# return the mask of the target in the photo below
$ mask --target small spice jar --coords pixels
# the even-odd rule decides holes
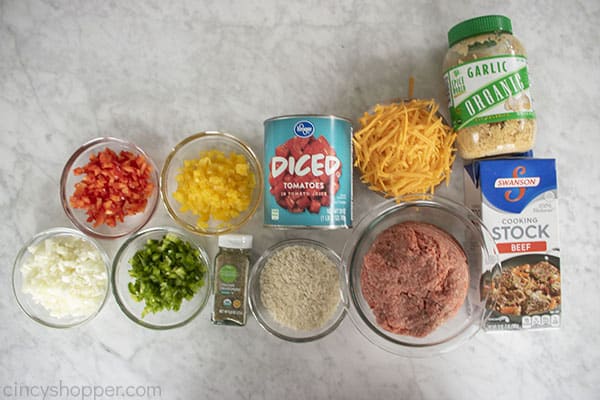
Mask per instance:
[[[242,326],[246,324],[247,314],[247,294],[248,274],[250,266],[250,254],[253,239],[252,235],[227,234],[218,237],[219,251],[215,258],[214,303],[211,319],[213,323],[221,325],[235,325]]]
[[[470,159],[531,150],[534,144],[536,129],[535,114],[533,110],[525,49],[521,43],[512,33],[512,24],[510,19],[504,16],[492,15],[465,20],[448,31],[449,49],[446,54],[443,65],[444,77],[448,87],[449,107],[452,124],[457,133],[457,146],[459,154],[466,159]]]

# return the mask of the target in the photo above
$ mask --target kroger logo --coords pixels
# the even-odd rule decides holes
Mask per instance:
[[[314,133],[314,129],[315,131],[314,125],[310,122],[305,120],[297,122],[294,126],[294,134],[299,137],[304,138],[311,137]]]

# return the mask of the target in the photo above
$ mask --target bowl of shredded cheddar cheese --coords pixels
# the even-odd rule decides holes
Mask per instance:
[[[439,106],[434,100],[416,99],[407,99],[378,104],[359,119],[360,126],[353,135],[354,164],[361,173],[360,178],[370,189],[387,197],[398,197],[411,194],[424,193],[433,194],[436,186],[443,182],[449,182],[452,167],[455,157],[455,145],[456,135],[439,112]]]
[[[230,134],[218,132],[203,132],[188,137],[176,145],[166,159],[161,174],[160,185],[163,202],[169,214],[179,225],[192,232],[203,235],[218,235],[236,230],[248,221],[255,213],[262,199],[262,169],[256,155],[247,144]]]

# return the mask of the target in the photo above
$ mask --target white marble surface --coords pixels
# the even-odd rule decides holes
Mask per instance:
[[[0,0],[0,244],[0,386],[37,385],[160,386],[162,399],[317,399],[385,398],[414,399],[508,398],[513,399],[591,399],[600,397],[599,269],[595,260],[598,250],[600,199],[599,123],[600,3],[596,1],[469,2],[343,1],[301,3],[266,1],[38,1]],[[446,47],[446,30],[461,19],[491,13],[504,13],[512,18],[515,32],[528,49],[539,128],[536,155],[557,158],[559,170],[564,306],[563,326],[560,330],[496,334],[481,333],[461,348],[439,357],[413,360],[390,355],[367,342],[347,318],[335,333],[315,343],[297,345],[283,342],[265,333],[252,318],[244,329],[212,327],[207,310],[186,327],[160,333],[138,327],[121,314],[112,297],[95,321],[67,331],[48,329],[28,319],[18,308],[12,294],[10,274],[13,260],[20,245],[37,231],[56,226],[70,226],[59,203],[58,184],[63,163],[77,146],[95,136],[111,135],[132,140],[145,147],[159,165],[175,142],[197,131],[219,129],[245,138],[262,157],[262,121],[270,116],[305,112],[332,113],[356,119],[370,104],[406,94],[409,74],[415,76],[417,95],[442,99],[441,61]],[[260,212],[243,231],[255,233],[258,252],[284,237],[315,236],[340,251],[348,232],[271,231],[263,228]],[[358,184],[355,193],[357,217],[379,198]],[[462,176],[456,172],[449,187],[438,192],[461,201]],[[162,206],[149,225],[172,224]],[[111,255],[122,241],[102,242]],[[215,252],[215,240],[206,240],[211,252]]]

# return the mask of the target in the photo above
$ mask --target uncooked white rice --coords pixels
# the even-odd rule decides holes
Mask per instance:
[[[277,322],[287,327],[298,330],[312,330],[322,327],[333,315],[340,301],[340,291],[338,271],[335,264],[322,252],[309,246],[293,245],[278,250],[270,257],[260,275],[260,296],[263,304]]]

